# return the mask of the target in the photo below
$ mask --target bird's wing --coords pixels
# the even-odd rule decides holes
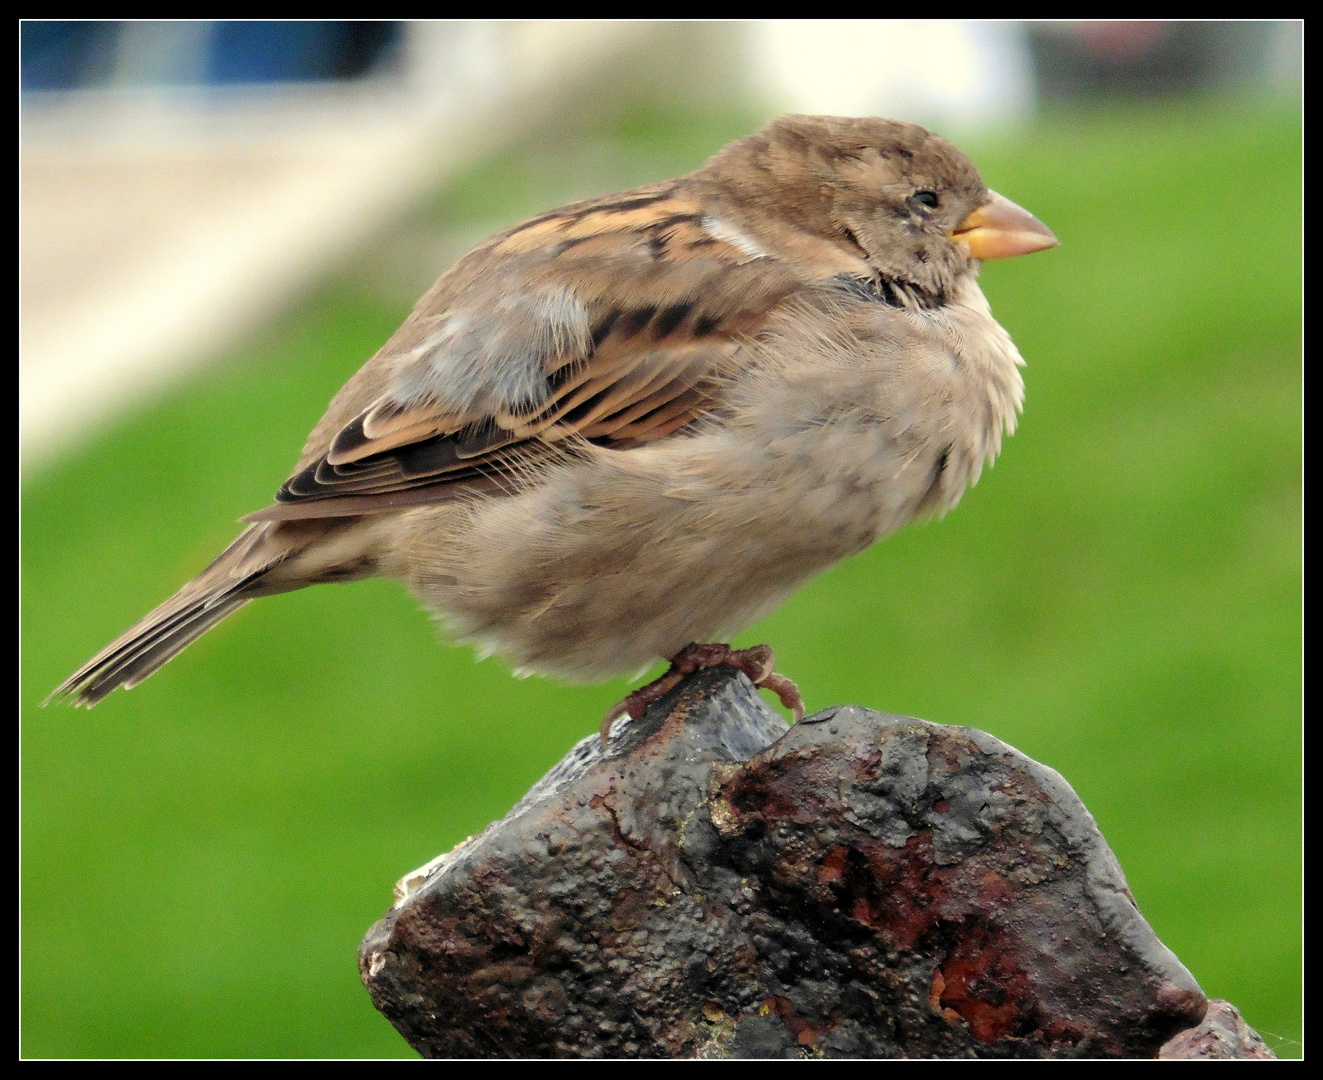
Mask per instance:
[[[341,391],[311,437],[300,465],[278,493],[276,505],[248,517],[249,521],[354,515],[447,500],[473,491],[518,491],[547,459],[588,441],[624,450],[666,437],[714,407],[722,379],[738,366],[741,342],[758,332],[769,312],[800,286],[804,275],[711,218],[677,182],[563,208],[524,223],[479,246],[442,277],[376,357]]]

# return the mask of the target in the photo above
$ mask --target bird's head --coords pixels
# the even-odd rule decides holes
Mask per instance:
[[[987,188],[971,161],[948,141],[917,125],[884,119],[799,116],[780,117],[756,134],[729,146],[703,170],[729,194],[829,240],[863,259],[881,276],[939,295],[949,292],[957,277],[972,270],[973,260],[1010,257],[1056,246],[1058,239],[1031,214]]]

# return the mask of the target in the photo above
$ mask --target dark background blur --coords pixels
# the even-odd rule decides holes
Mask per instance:
[[[1283,1057],[1301,1053],[1301,26],[1297,23],[29,23],[22,23],[22,1051],[25,1056],[410,1056],[358,983],[354,950],[399,877],[497,818],[629,688],[513,680],[500,664],[445,645],[412,598],[388,581],[305,591],[248,607],[131,694],[116,693],[92,713],[38,706],[56,682],[205,565],[236,532],[235,518],[267,503],[332,394],[386,339],[430,281],[476,241],[534,212],[677,174],[781,111],[892,115],[934,126],[966,149],[991,185],[1050,224],[1062,248],[983,269],[982,287],[1028,361],[1026,415],[999,462],[946,520],[912,528],[819,578],[739,642],[769,641],[814,710],[843,701],[987,730],[1063,773],[1101,823],[1146,917],[1211,995],[1231,999]]]
[[[133,61],[132,80],[139,83],[216,86],[360,78],[395,61],[404,30],[399,22],[297,21],[249,21],[134,24],[114,21],[25,21],[21,26],[21,83],[23,91],[59,91],[109,87]]]

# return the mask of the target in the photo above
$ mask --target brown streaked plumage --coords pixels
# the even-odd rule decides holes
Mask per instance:
[[[917,518],[952,508],[1013,427],[1022,396],[1019,353],[991,316],[975,280],[978,258],[1028,253],[1057,242],[1033,217],[987,190],[973,165],[949,143],[917,126],[882,120],[791,116],[725,148],[700,170],[679,179],[550,211],[494,237],[459,260],[423,297],[400,329],[334,398],[276,499],[209,568],[63,682],[54,693],[91,706],[117,686],[134,686],[224,616],[254,598],[322,582],[386,575],[403,580],[464,639],[506,656],[519,668],[588,680],[634,670],[754,621],[812,576]]]

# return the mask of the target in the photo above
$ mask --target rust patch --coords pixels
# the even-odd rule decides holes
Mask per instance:
[[[820,863],[817,879],[820,884],[829,885],[837,883],[844,879],[846,864],[850,849],[844,846],[832,847]]]
[[[1064,1019],[1054,1019],[1045,1022],[1039,1030],[1044,1038],[1049,1044],[1052,1050],[1057,1051],[1076,1046],[1084,1036],[1082,1031],[1076,1026]]]
[[[946,884],[933,873],[931,834],[925,831],[909,839],[903,849],[894,849],[882,844],[834,847],[820,863],[817,880],[831,889],[837,910],[873,930],[883,931],[894,947],[911,950],[941,917],[941,903],[949,893]]]
[[[980,876],[977,896],[979,908],[990,909],[1010,905],[1015,901],[1016,890],[1013,885],[990,868]]]
[[[930,740],[928,751],[928,757],[930,768],[933,772],[943,775],[953,774],[960,771],[960,756],[963,750],[947,733],[942,733]],[[933,768],[937,764],[934,759],[938,759],[944,768]]]
[[[870,845],[866,853],[868,866],[873,879],[868,888],[870,917],[865,924],[887,931],[896,947],[912,950],[941,917],[941,904],[948,897],[949,889],[938,873],[933,856],[931,830],[922,830],[907,841],[903,849],[893,849],[886,845]]]
[[[953,1028],[959,1030],[962,1025],[962,1019],[959,1013],[951,1008],[943,1007],[941,1000],[942,995],[945,989],[945,981],[941,968],[939,967],[934,969],[928,1000],[929,1005],[934,1014],[940,1016]]]
[[[1028,977],[1019,967],[1012,952],[995,932],[990,932],[983,924],[964,925],[961,938],[940,970],[944,982],[937,999],[944,1010],[953,1009],[969,1026],[971,1033],[981,1042],[992,1042],[1006,1037],[1026,1026],[1019,1021],[1032,1015],[1035,1010],[1035,1002]]]
[[[783,996],[769,996],[763,1003],[760,1012],[764,1014],[771,1012],[777,1014],[795,1038],[797,1045],[811,1049],[816,1048],[819,1041],[835,1027],[834,1022],[815,1023],[798,1015],[791,1001]]]
[[[722,794],[739,812],[758,815],[769,820],[784,820],[807,823],[819,820],[824,812],[821,802],[821,788],[795,769],[802,763],[793,760],[768,762],[761,768],[741,770],[722,790]]]

